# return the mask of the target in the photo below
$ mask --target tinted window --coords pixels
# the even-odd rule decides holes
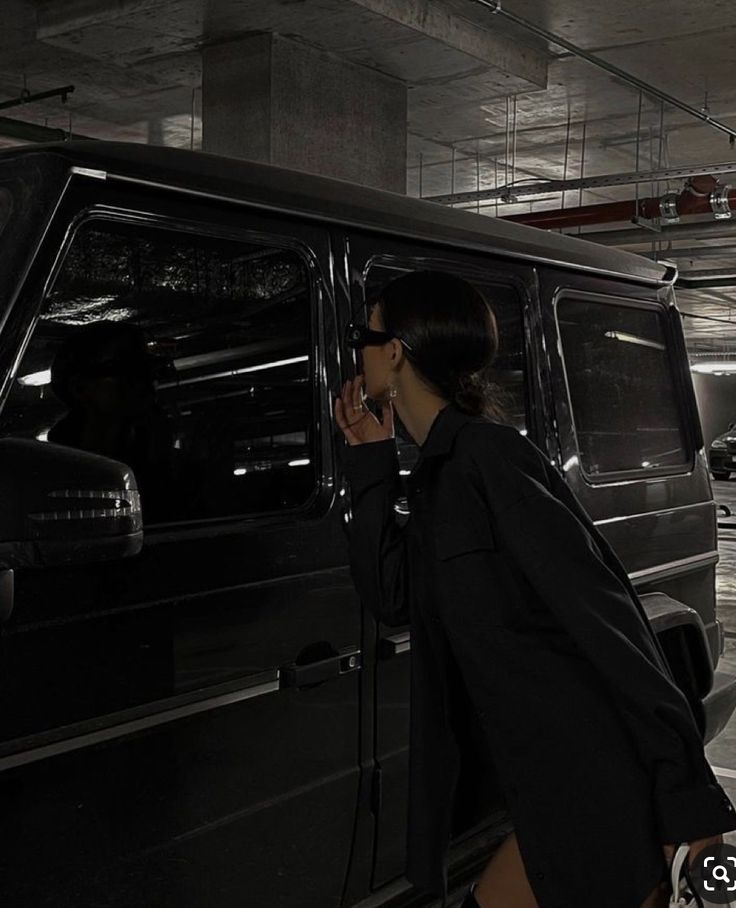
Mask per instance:
[[[141,491],[144,518],[148,523],[207,518],[291,508],[302,504],[315,488],[310,272],[298,252],[265,242],[252,243],[171,230],[91,219],[78,229],[40,315],[0,420],[0,434],[31,437],[84,448],[121,460],[134,469]]]
[[[652,470],[668,466],[681,467],[689,462],[689,454],[667,347],[663,313],[657,310],[586,299],[564,298],[557,303],[557,316],[574,423],[582,468],[591,475],[628,470]]]

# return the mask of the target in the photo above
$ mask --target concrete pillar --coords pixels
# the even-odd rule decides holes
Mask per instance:
[[[343,179],[401,193],[406,193],[407,115],[407,90],[404,82],[276,34],[254,33],[231,42],[207,46],[203,50],[202,97],[202,149],[207,152],[255,160]]]

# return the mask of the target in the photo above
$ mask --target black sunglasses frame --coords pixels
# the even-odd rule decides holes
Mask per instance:
[[[345,342],[347,346],[353,349],[361,349],[367,345],[382,345],[394,338],[398,339],[410,352],[413,352],[411,346],[405,341],[397,335],[382,331],[378,331],[356,323],[351,322],[346,326],[345,335]]]

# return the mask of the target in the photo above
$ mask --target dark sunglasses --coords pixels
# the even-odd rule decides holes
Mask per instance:
[[[349,323],[346,327],[345,338],[345,342],[347,346],[353,349],[361,349],[367,345],[381,345],[386,343],[393,338],[399,339],[404,346],[413,353],[412,347],[405,341],[397,335],[386,332],[374,330],[362,325],[354,323]]]

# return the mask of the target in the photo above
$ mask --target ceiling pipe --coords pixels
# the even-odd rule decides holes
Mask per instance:
[[[714,246],[706,246],[682,248],[669,248],[653,252],[642,252],[641,255],[655,260],[660,259],[685,258],[687,259],[708,258],[728,258],[732,257],[736,258],[736,245],[732,243]]]
[[[0,136],[28,142],[37,142],[41,143],[74,139],[92,139],[92,137],[76,133],[70,133],[64,129],[48,127],[12,118],[0,117]]]
[[[652,170],[585,177],[577,179],[561,180],[549,179],[510,184],[478,190],[429,196],[423,196],[425,200],[446,204],[474,203],[479,200],[501,199],[508,201],[549,192],[566,192],[575,190],[669,180],[683,179],[703,175],[732,174],[736,172],[736,162],[709,164],[691,167],[667,168]]]
[[[733,145],[736,138],[736,131],[722,122],[712,117],[704,110],[699,109],[651,85],[595,55],[532,22],[502,8],[501,0],[472,0],[488,9],[493,13],[502,17],[522,28],[533,33],[547,41],[562,47],[576,56],[613,75],[643,92],[685,112],[729,136],[730,144]]]
[[[62,87],[38,93],[32,94],[25,89],[20,97],[6,101],[0,103],[0,109],[6,109],[27,104],[54,97],[60,97],[64,104],[67,100],[67,96],[75,90],[75,85],[67,85]]]
[[[669,224],[663,222],[655,232],[637,227],[614,230],[598,230],[569,234],[574,236],[605,245],[622,246],[637,246],[676,241],[729,238],[736,239],[736,218],[731,220],[705,221],[695,221],[684,224],[679,223]]]
[[[723,288],[736,286],[736,271],[733,267],[729,269],[702,269],[680,272],[676,282],[677,288],[696,289]]]
[[[658,218],[675,222],[682,216],[687,215],[712,213],[717,219],[731,218],[732,210],[736,208],[736,190],[725,184],[720,184],[714,176],[698,176],[689,180],[681,193],[666,193],[661,197],[652,197],[585,206],[569,209],[556,209],[505,217],[502,219],[546,229],[551,229],[612,223],[639,218],[645,221],[653,221]]]

